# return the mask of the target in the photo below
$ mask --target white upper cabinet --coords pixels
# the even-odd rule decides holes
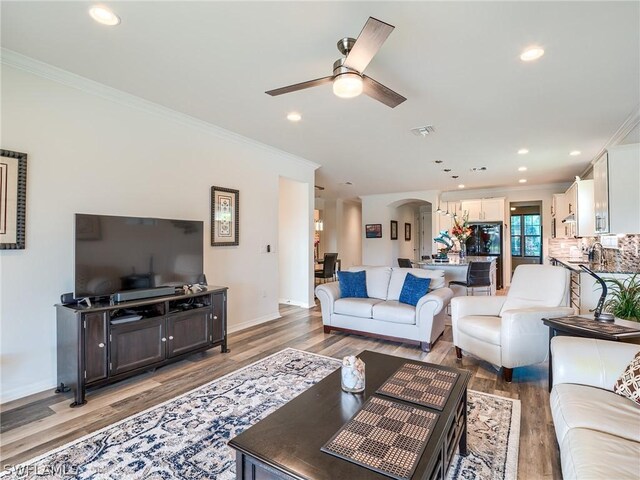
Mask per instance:
[[[568,227],[568,237],[578,237],[595,236],[594,197],[594,179],[576,181],[566,192],[565,195],[568,210],[564,222]]]
[[[594,164],[595,198],[594,219],[598,233],[625,234],[640,234],[640,144],[632,144],[613,147]]]
[[[595,224],[595,233],[600,234],[609,232],[609,213],[608,172],[608,154],[605,152],[594,165],[593,169],[594,183],[594,202]]]
[[[461,209],[464,213],[468,214],[468,221],[478,221],[483,220],[482,215],[482,200],[465,200],[461,201]]]
[[[499,198],[476,199],[470,200],[465,200],[461,201],[461,210],[464,212],[468,212],[469,217],[469,221],[475,222],[480,221],[500,221],[504,222],[505,198],[501,197]]]

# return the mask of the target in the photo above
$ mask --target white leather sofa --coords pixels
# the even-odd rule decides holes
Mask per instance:
[[[551,341],[553,384],[550,400],[552,415],[561,457],[563,480],[615,479],[640,479],[640,407],[634,402],[613,392],[615,382],[640,349],[640,345],[576,337],[558,336]]]
[[[432,345],[444,332],[446,308],[453,294],[452,290],[445,286],[444,271],[394,267],[351,267],[349,271],[366,271],[366,282],[368,298],[341,298],[339,282],[322,284],[315,288],[316,296],[320,301],[325,334],[335,330],[420,344],[423,351],[429,351]],[[407,272],[421,278],[431,278],[430,291],[420,299],[415,307],[398,301]]]

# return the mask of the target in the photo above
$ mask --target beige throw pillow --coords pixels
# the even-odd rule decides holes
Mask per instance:
[[[640,405],[640,352],[638,352],[618,379],[614,385],[614,392],[630,399]]]

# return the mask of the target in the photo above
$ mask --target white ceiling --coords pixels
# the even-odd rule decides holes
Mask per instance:
[[[583,170],[640,103],[640,2],[165,2],[107,2],[123,21],[117,28],[98,25],[88,15],[89,2],[13,2],[1,1],[2,46],[268,144],[320,164],[316,182],[326,187],[325,196],[351,197],[364,194],[433,189],[454,190],[460,182],[471,188],[518,185],[518,178],[528,178],[528,185],[570,180]],[[343,35],[356,37],[370,15],[397,27],[366,70],[368,75],[409,99],[393,110],[365,96],[345,101],[334,96],[329,85],[276,97],[265,95],[266,90],[331,74],[333,62],[341,56],[334,45]],[[542,45],[546,52],[540,61],[525,64],[518,59],[522,49],[532,44]],[[437,132],[425,138],[414,136],[409,129],[428,124],[433,124]],[[293,125],[284,118],[293,109],[303,114],[303,121]],[[488,166],[486,173],[470,173],[470,167]],[[531,151],[526,157],[515,154],[523,146]],[[583,151],[577,158],[567,155],[574,148]],[[516,170],[521,164],[530,167],[525,175]],[[446,175],[441,168],[454,169]]]

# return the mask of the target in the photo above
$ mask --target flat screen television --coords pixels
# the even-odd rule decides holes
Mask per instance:
[[[203,221],[197,221],[82,214],[75,214],[75,263],[74,298],[107,296],[118,292],[164,286],[176,286],[199,283],[203,277]]]

